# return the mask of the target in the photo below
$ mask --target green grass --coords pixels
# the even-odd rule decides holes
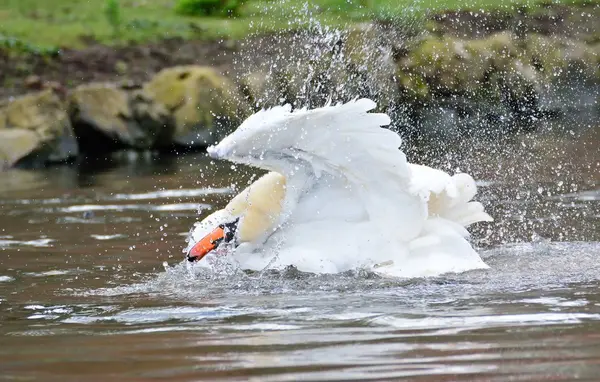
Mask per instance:
[[[173,37],[205,39],[220,38],[241,38],[250,33],[285,30],[308,25],[309,19],[331,26],[347,25],[354,22],[371,18],[375,16],[393,19],[417,18],[429,11],[466,8],[471,9],[508,8],[518,5],[533,5],[537,0],[387,0],[250,0],[243,6],[240,17],[234,18],[200,17],[186,17],[177,15],[174,10],[175,0],[118,0],[118,33],[106,10],[107,0],[0,0],[0,48],[3,41],[17,41],[27,48],[40,49],[55,47],[82,47],[86,37],[108,44],[149,41]],[[563,3],[577,0],[558,0]]]

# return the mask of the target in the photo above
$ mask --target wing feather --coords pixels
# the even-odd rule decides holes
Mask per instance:
[[[418,195],[410,190],[411,172],[404,153],[400,149],[402,141],[397,133],[382,127],[390,124],[390,117],[382,113],[370,113],[377,105],[369,99],[358,99],[346,103],[310,110],[303,109],[292,111],[289,105],[277,107],[259,112],[247,119],[238,129],[215,146],[208,148],[209,154],[213,157],[251,165],[283,174],[288,181],[288,192],[305,187],[313,179],[318,179],[323,172],[345,179],[369,214],[371,220],[380,224],[382,233],[396,235],[407,241],[420,233],[426,214],[426,207]]]

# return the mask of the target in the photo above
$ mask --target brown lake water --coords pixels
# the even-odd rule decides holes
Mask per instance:
[[[95,161],[40,170],[13,170],[0,174],[0,380],[87,381],[295,380],[536,381],[598,380],[600,366],[600,128],[589,127],[580,132],[543,132],[493,144],[465,143],[463,153],[435,159],[444,168],[471,172],[480,183],[480,198],[497,221],[475,227],[473,240],[491,269],[424,279],[384,279],[359,271],[327,276],[304,274],[295,271],[209,275],[191,271],[183,259],[184,236],[198,217],[197,208],[220,207],[251,178],[252,172],[213,162],[202,154],[158,159],[144,155]]]

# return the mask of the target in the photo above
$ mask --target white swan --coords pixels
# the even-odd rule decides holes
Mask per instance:
[[[260,111],[248,118],[236,131],[208,150],[210,156],[271,171],[233,198],[225,208],[210,215],[192,229],[186,251],[188,259],[210,267],[215,258],[219,256],[244,269],[259,270],[293,265],[303,272],[334,273],[363,267],[384,275],[408,277],[428,276],[488,267],[468,243],[466,226],[476,222],[492,220],[480,203],[471,201],[476,193],[476,184],[468,174],[449,175],[436,169],[408,163],[400,148],[401,140],[397,134],[385,128],[391,121],[386,114],[369,113],[377,104],[365,98],[350,102],[311,110],[303,109],[292,111],[290,104]]]

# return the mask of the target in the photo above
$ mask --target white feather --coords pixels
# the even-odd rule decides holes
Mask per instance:
[[[451,176],[441,171],[407,163],[404,153],[400,150],[401,140],[397,134],[382,127],[391,123],[387,114],[369,113],[376,105],[372,100],[360,99],[346,103],[310,110],[303,109],[292,111],[289,105],[261,111],[248,118],[236,131],[207,151],[213,157],[251,165],[280,173],[286,178],[286,190],[278,225],[264,243],[242,243],[231,258],[244,268],[257,269],[294,265],[303,271],[332,273],[362,266],[371,267],[380,273],[401,276],[420,276],[487,267],[465,239],[468,234],[465,227],[473,222],[490,219],[479,203],[470,202],[476,191],[474,180],[466,174]]]

